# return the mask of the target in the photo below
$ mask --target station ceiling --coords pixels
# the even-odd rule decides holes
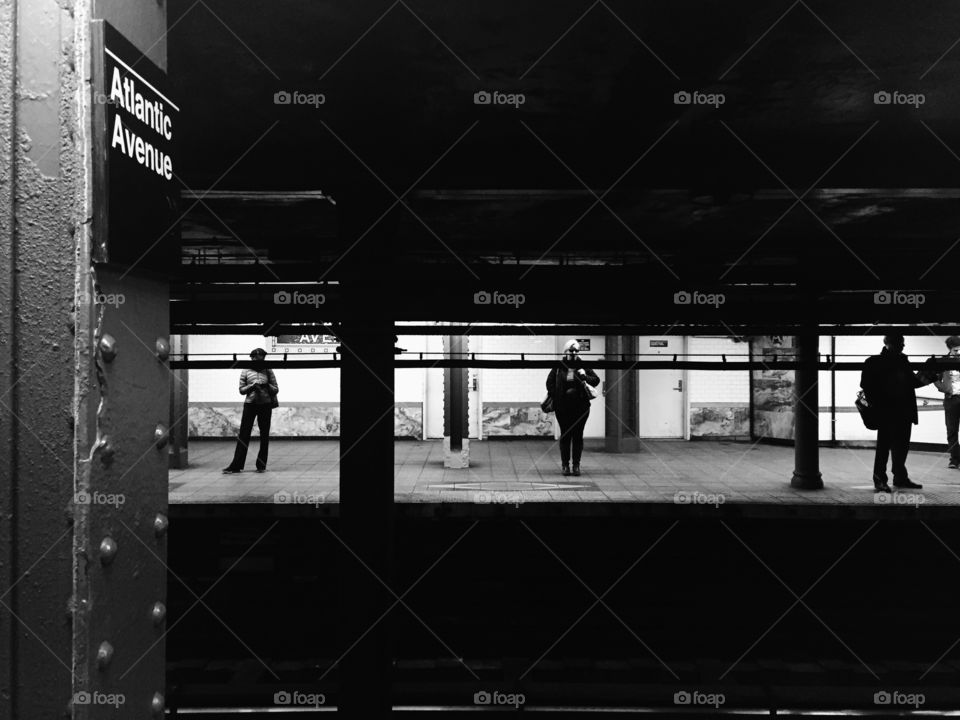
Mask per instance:
[[[369,242],[396,263],[482,276],[484,267],[547,267],[530,278],[601,265],[632,267],[648,283],[813,282],[830,288],[950,286],[960,254],[960,87],[960,5],[945,1],[764,2],[580,0],[456,2],[433,0],[334,2],[223,0],[169,0],[168,67],[177,97],[183,99],[184,130],[179,140],[184,198],[185,281],[257,277],[288,280],[334,279]],[[481,92],[502,93],[503,104],[474,102]]]

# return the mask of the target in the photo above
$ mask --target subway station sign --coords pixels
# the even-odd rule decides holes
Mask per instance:
[[[339,341],[334,335],[320,334],[304,334],[300,335],[280,335],[273,338],[271,345],[272,352],[279,353],[299,353],[326,354],[335,352]]]
[[[93,205],[94,261],[112,264],[133,271],[163,272],[176,263],[179,243],[178,214],[179,183],[175,147],[179,124],[180,108],[171,98],[165,73],[107,22],[98,20],[91,23],[92,51]]]

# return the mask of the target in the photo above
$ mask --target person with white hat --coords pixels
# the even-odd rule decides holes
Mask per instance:
[[[239,393],[245,396],[240,426],[233,460],[222,472],[226,474],[242,472],[251,436],[254,419],[256,419],[260,435],[260,446],[256,461],[256,472],[264,472],[267,464],[272,409],[278,405],[276,398],[278,391],[277,381],[273,370],[268,367],[265,360],[267,353],[263,348],[256,348],[250,352],[252,368],[242,370],[239,383]]]
[[[563,476],[581,474],[580,465],[583,447],[583,434],[590,410],[590,402],[596,395],[592,388],[600,384],[600,380],[594,371],[583,363],[579,357],[580,345],[577,340],[571,339],[564,345],[562,358],[558,365],[550,371],[546,381],[546,388],[561,430],[560,445]],[[573,464],[572,472],[570,467],[571,455]]]

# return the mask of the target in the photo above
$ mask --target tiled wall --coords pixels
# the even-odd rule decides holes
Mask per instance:
[[[704,438],[722,437],[733,438],[746,438],[750,436],[749,418],[750,380],[748,371],[723,371],[693,370],[688,372],[689,431],[691,437]],[[735,342],[727,337],[689,337],[687,346],[690,355],[709,355],[700,359],[712,361],[718,359],[715,355],[726,355],[729,361],[748,360],[749,342]]]
[[[876,431],[865,429],[854,406],[861,377],[861,370],[820,371],[816,404],[819,408],[819,437],[823,442],[834,439],[840,442],[875,442]],[[771,370],[754,373],[754,437],[793,438],[793,371]],[[946,443],[942,408],[942,394],[932,385],[917,389],[919,423],[912,430],[912,442],[938,444]],[[837,336],[832,343],[830,337],[821,337],[820,350],[822,358],[835,353],[839,362],[861,362],[868,357],[879,353],[882,348],[882,338],[878,336]],[[945,353],[944,336],[923,335],[906,337],[905,351],[915,363],[933,355]],[[769,338],[756,338],[754,345],[755,352],[762,347],[774,348]],[[789,350],[794,338],[784,337],[781,347]],[[835,413],[830,411],[835,403]],[[835,417],[835,428],[831,426]]]
[[[692,438],[710,438],[719,437],[747,439],[750,435],[749,403],[738,404],[727,402],[721,403],[700,403],[690,406],[689,411],[690,434]]]
[[[554,437],[554,423],[551,415],[544,415],[540,408],[540,402],[534,403],[484,403],[483,430],[485,437],[506,436],[519,436]]]
[[[766,368],[752,371],[753,393],[753,412],[752,433],[755,438],[783,439],[792,439],[794,430],[793,388],[795,371],[776,368]],[[775,339],[770,336],[760,336],[755,338],[752,344],[753,359],[772,363],[774,358],[786,360],[795,359],[794,338],[789,336],[779,336]]]
[[[545,395],[546,370],[487,369],[477,370],[482,398],[478,404],[476,394],[471,392],[470,416],[474,418],[479,403],[483,436],[552,437],[556,433],[553,415],[543,415],[538,408]],[[337,437],[340,429],[340,396],[339,369],[296,370],[277,368],[281,407],[274,412],[272,434],[276,436]],[[747,372],[691,371],[688,376],[690,434],[694,437],[746,436],[744,415],[749,404]],[[238,370],[190,370],[190,437],[223,437],[235,434],[242,398],[237,391]],[[395,419],[397,437],[424,437],[425,410],[433,436],[442,433],[442,369],[396,371],[394,382],[398,404]],[[560,343],[555,336],[481,336],[470,338],[470,350],[479,353],[478,357],[507,357],[520,358],[520,353],[528,353],[530,357],[555,357]],[[206,353],[235,353],[243,357],[254,345],[271,349],[270,339],[246,336],[190,336],[190,348],[194,358]],[[688,346],[691,353],[743,353],[747,347],[723,337],[691,337]],[[400,336],[397,345],[416,352],[440,349],[440,337]],[[587,437],[602,437],[605,429],[602,399],[594,402],[586,430]],[[592,337],[590,353],[603,352],[603,337]]]
[[[270,437],[340,437],[340,403],[281,403],[280,407],[274,409],[271,420]],[[235,437],[238,431],[242,410],[242,403],[198,403],[190,402],[188,416],[188,430],[190,438]],[[396,437],[423,439],[422,403],[397,403],[394,408],[394,433]],[[254,435],[259,433],[255,422]]]

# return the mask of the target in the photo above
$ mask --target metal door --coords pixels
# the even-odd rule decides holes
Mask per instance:
[[[656,438],[684,438],[685,398],[685,374],[683,370],[644,370],[641,365],[638,373],[639,403],[640,401],[638,431],[639,437]],[[685,353],[685,348],[683,337],[639,337],[640,362]]]

